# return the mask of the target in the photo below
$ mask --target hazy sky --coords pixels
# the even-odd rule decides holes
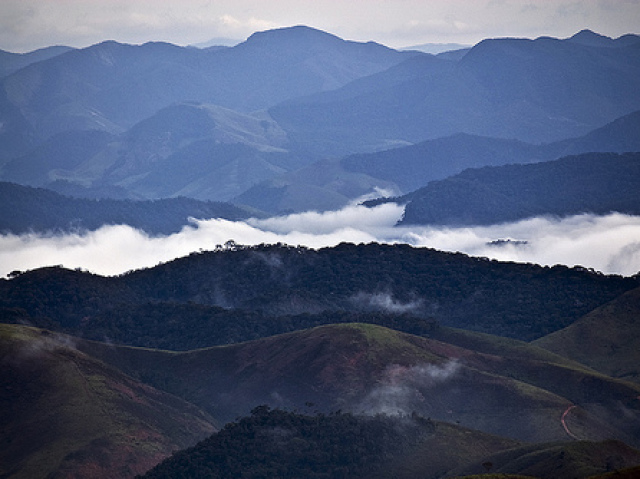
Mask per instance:
[[[424,43],[455,43],[473,44],[484,38],[511,36],[533,38],[544,35],[565,38],[586,27],[613,38],[626,33],[640,33],[640,0],[308,0],[0,0],[0,49],[16,52],[24,52],[55,44],[82,47],[108,39],[129,43],[142,43],[148,41],[166,41],[182,45],[204,42],[212,38],[224,37],[242,40],[255,31],[302,24],[325,30],[346,39],[361,41],[373,40],[396,48]]]

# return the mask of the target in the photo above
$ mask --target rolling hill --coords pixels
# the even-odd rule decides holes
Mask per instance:
[[[248,342],[178,353],[171,353],[126,347],[113,348],[97,343],[81,343],[78,348],[142,380],[191,402],[222,422],[247,414],[256,405],[305,410],[313,403],[313,409],[326,413],[339,410],[362,414],[420,415],[520,441],[539,442],[573,439],[592,440],[618,439],[637,447],[640,427],[640,407],[637,398],[640,388],[635,384],[613,379],[554,355],[545,356],[538,349],[523,343],[504,355],[488,354],[475,350],[471,344],[464,348],[434,339],[418,337],[373,325],[345,324],[324,326]]]
[[[0,328],[0,405],[0,442],[0,474],[6,478],[49,477],[128,478],[145,471],[176,450],[192,445],[215,430],[211,417],[186,402],[141,383],[79,351],[74,347],[73,338],[22,326],[2,324]]]
[[[638,369],[638,346],[640,335],[637,319],[640,312],[640,290],[634,289],[593,311],[566,328],[534,341],[533,344],[582,363],[607,375],[640,383],[640,373]]]
[[[394,478],[441,477],[447,473],[476,473],[491,464],[491,470],[547,477],[559,471],[582,471],[579,477],[638,464],[640,453],[621,442],[637,446],[640,419],[639,386],[609,377],[527,343],[448,329],[438,331],[435,338],[418,337],[374,325],[346,324],[325,326],[242,343],[177,353],[93,342],[18,325],[3,325],[0,347],[3,365],[3,426],[0,439],[8,444],[4,473],[11,477],[48,473],[101,477],[107,469],[113,478],[144,472],[162,459],[175,444],[183,447],[215,422],[220,424],[251,412],[253,416],[228,424],[220,434],[176,455],[153,471],[149,477],[177,477],[175,467],[215,470],[222,464],[229,475],[234,468],[275,467],[271,475],[279,478],[284,470],[343,465],[343,477],[356,477],[372,464],[381,475],[394,470]],[[255,456],[253,447],[263,450],[261,437],[273,441],[267,431],[275,431],[287,447]],[[295,411],[269,411],[269,406]],[[234,452],[238,444],[243,444],[244,453]],[[31,432],[43,442],[33,442]],[[349,438],[360,437],[356,446]],[[200,477],[192,470],[187,477]],[[21,441],[31,441],[28,449]],[[536,442],[525,446],[519,441]]]

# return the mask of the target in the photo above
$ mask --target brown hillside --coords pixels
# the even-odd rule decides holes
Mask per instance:
[[[141,383],[75,349],[72,338],[43,330],[15,325],[0,325],[0,476],[8,478],[36,478],[40,477],[63,478],[129,478],[144,472],[174,451],[190,445],[214,431],[210,417],[182,400]]]
[[[640,407],[637,403],[640,387],[613,379],[585,368],[562,364],[562,359],[521,343],[504,356],[475,351],[471,341],[464,348],[433,339],[419,337],[372,325],[348,324],[325,326],[244,343],[180,353],[172,353],[132,348],[112,348],[93,343],[80,346],[128,372],[193,402],[223,422],[245,414],[259,404],[313,411],[349,410],[358,413],[410,414],[415,411],[424,416],[505,437],[535,442],[572,439],[599,440],[615,438],[634,444],[639,441]],[[483,336],[483,349],[488,351],[487,336]],[[545,355],[559,362],[544,361]],[[561,418],[570,407],[563,425]]]

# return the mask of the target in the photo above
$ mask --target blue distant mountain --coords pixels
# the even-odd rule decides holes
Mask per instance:
[[[0,81],[0,180],[40,187],[63,187],[65,193],[81,195],[113,193],[120,197],[147,199],[181,196],[220,201],[235,199],[269,211],[334,208],[379,186],[400,195],[470,167],[549,160],[567,154],[594,151],[619,151],[625,140],[634,151],[632,133],[614,141],[593,136],[582,146],[566,138],[578,138],[640,108],[640,36],[628,35],[613,39],[585,30],[567,39],[486,39],[463,53],[437,56],[415,51],[403,53],[376,43],[351,42],[313,28],[298,26],[256,33],[235,47],[201,49],[154,42],[137,46],[108,41],[81,50],[48,49],[29,55],[29,62]]]

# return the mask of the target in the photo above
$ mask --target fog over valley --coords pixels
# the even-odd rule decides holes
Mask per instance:
[[[196,251],[211,250],[231,240],[240,245],[274,244],[279,243],[317,248],[334,246],[342,242],[361,243],[403,243],[501,260],[548,265],[563,264],[571,267],[578,265],[608,274],[634,275],[640,271],[640,217],[620,214],[600,216],[584,214],[561,219],[546,217],[531,218],[519,222],[488,226],[458,227],[394,226],[402,216],[403,207],[391,203],[372,208],[350,206],[340,210],[322,213],[310,212],[266,219],[250,219],[246,221],[232,221],[219,219],[195,220],[176,234],[153,236],[125,225],[103,226],[98,230],[60,235],[44,234],[0,235],[0,274],[5,275],[16,270],[22,271],[50,265],[62,265],[68,268],[79,268],[103,275],[117,275],[133,269],[150,267]]]
[[[1,0],[0,9],[0,117],[0,479],[118,479],[286,479],[449,479],[600,479],[640,477],[640,31],[640,0],[600,0],[296,1]]]

